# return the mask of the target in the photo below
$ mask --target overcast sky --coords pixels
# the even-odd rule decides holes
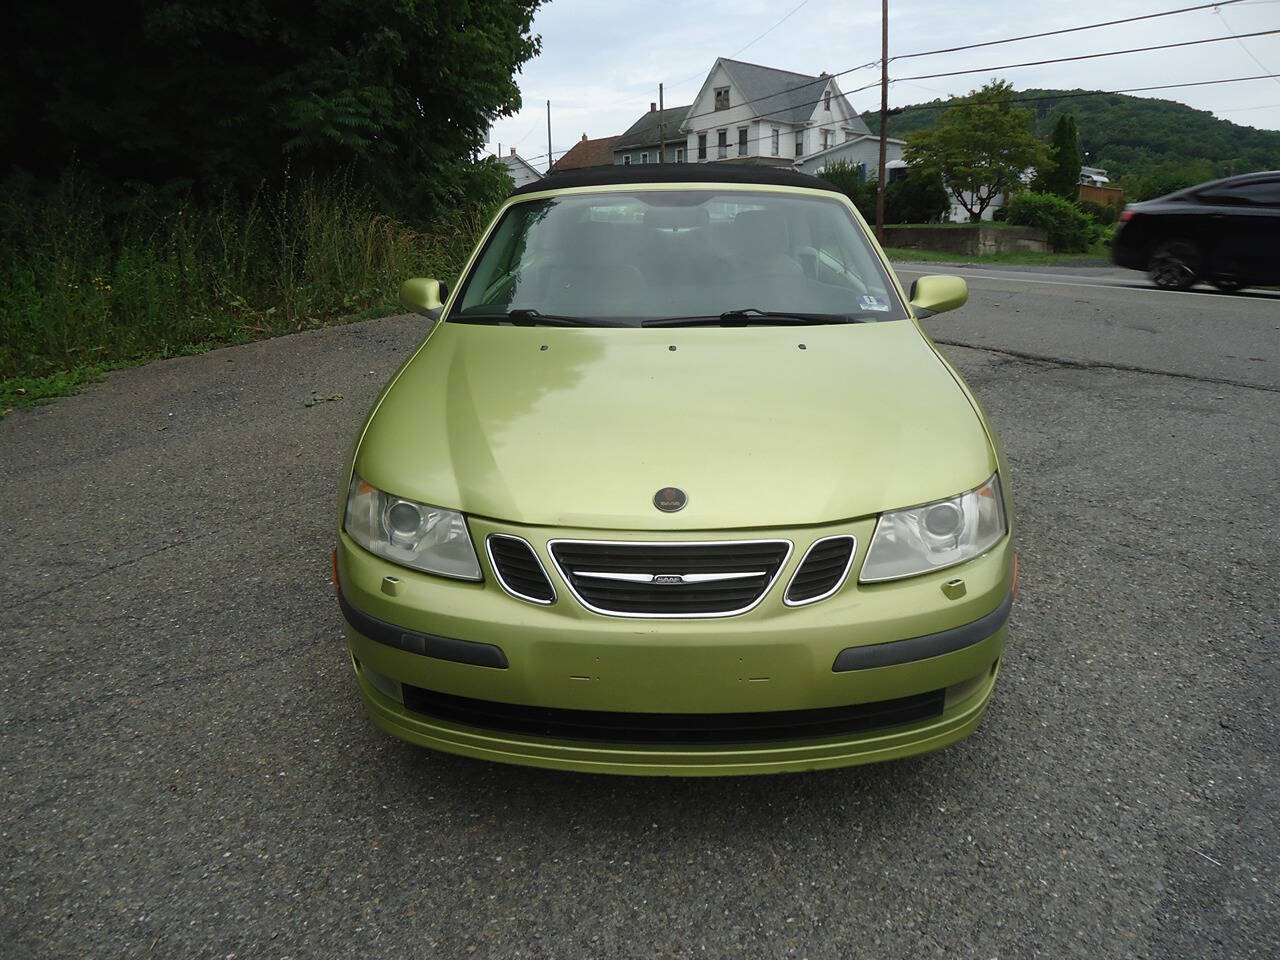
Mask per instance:
[[[868,0],[551,0],[537,14],[533,30],[542,37],[542,51],[517,78],[526,104],[520,113],[493,125],[489,152],[515,147],[541,169],[547,147],[545,100],[552,101],[552,142],[557,156],[584,133],[593,138],[622,133],[657,98],[658,82],[664,82],[666,105],[689,104],[717,55],[810,74],[837,73],[880,57],[880,3]],[[1280,34],[1078,62],[993,71],[999,65],[1280,28],[1280,0],[1245,0],[1216,8],[1072,34],[890,63],[890,78],[975,68],[984,72],[891,84],[890,106],[968,92],[995,76],[1012,81],[1016,88],[1113,89],[1280,73]],[[1022,0],[890,0],[890,56],[1116,19],[1197,5],[1203,0],[1081,0],[1070,5]],[[1238,123],[1280,130],[1280,78],[1135,94],[1180,101]],[[841,76],[838,81],[846,93],[879,80],[878,66]],[[878,86],[850,96],[856,110],[875,109],[879,104]]]

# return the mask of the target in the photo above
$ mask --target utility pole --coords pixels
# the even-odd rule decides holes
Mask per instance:
[[[550,173],[553,160],[552,151],[551,116],[550,103],[549,98],[546,102],[547,120],[547,172]]]
[[[882,62],[880,130],[875,234],[878,241],[883,245],[884,239],[885,192],[886,182],[886,151],[888,104],[888,0],[882,0]]]
[[[659,158],[659,164],[665,163],[665,134],[664,115],[663,92],[663,83],[659,83],[659,137],[660,141]]]

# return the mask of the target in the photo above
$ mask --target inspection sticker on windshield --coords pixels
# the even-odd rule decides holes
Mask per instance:
[[[887,312],[891,309],[889,304],[884,300],[874,295],[866,294],[860,298],[860,306],[862,310],[877,312]]]

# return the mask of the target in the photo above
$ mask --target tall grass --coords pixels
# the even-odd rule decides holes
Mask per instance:
[[[0,379],[49,377],[85,367],[102,367],[255,339],[394,310],[399,281],[412,275],[455,279],[489,211],[454,212],[424,231],[378,212],[368,196],[345,179],[303,181],[247,201],[227,196],[213,203],[141,197],[122,207],[69,174],[52,191],[9,183],[0,193]]]

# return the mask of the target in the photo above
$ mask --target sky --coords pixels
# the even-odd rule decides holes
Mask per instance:
[[[542,38],[542,50],[517,76],[525,106],[516,116],[499,119],[491,129],[488,153],[507,152],[513,146],[539,169],[545,168],[547,147],[546,101],[551,100],[552,146],[557,157],[584,134],[593,138],[623,133],[657,98],[661,81],[668,107],[690,103],[718,55],[808,74],[835,73],[877,60],[876,66],[840,76],[838,82],[858,111],[879,108],[880,3],[868,0],[552,0],[537,13],[532,30]],[[1280,27],[1280,0],[1250,0],[1168,17],[961,52],[892,61],[895,56],[1195,6],[1205,0],[1080,0],[1072,5],[1021,0],[890,0],[890,78],[979,68],[972,74],[891,83],[890,107],[969,92],[996,76],[1013,82],[1015,89],[1039,88],[1104,90],[1280,73],[1280,33],[1240,40],[1231,37]],[[1280,77],[1271,79],[1134,94],[1179,101],[1240,124],[1280,130]],[[1222,36],[1223,42],[1037,67],[995,70],[1000,65],[1199,39]]]

